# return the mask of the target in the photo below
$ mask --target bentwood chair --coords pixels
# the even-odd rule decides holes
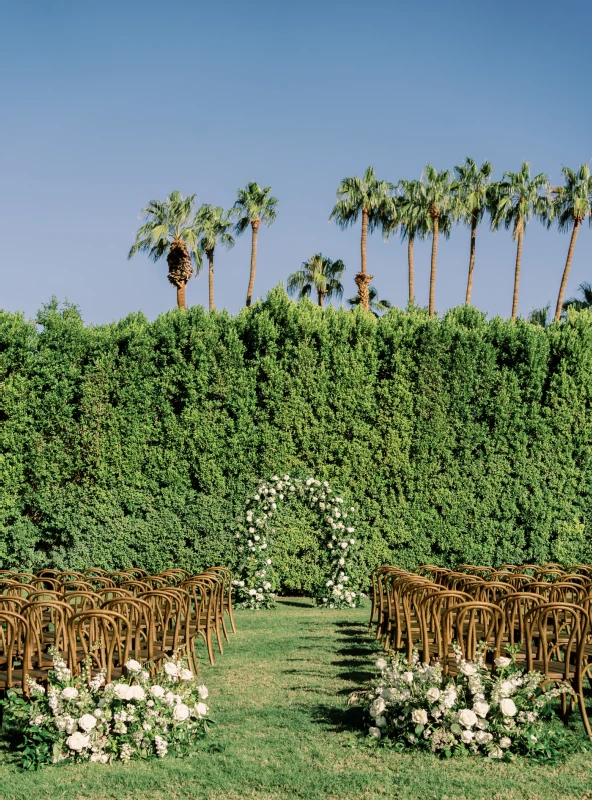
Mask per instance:
[[[12,688],[20,686],[25,694],[27,693],[25,662],[26,652],[26,639],[28,628],[27,622],[21,614],[0,608],[0,691],[5,691]]]
[[[585,656],[585,650],[590,628],[590,617],[584,609],[574,604],[560,603],[543,603],[533,608],[525,614],[527,671],[537,671],[545,674],[544,685],[561,682],[570,684],[576,694],[580,712],[587,735],[592,738],[592,730],[587,714],[583,689],[583,679],[589,668]],[[562,694],[562,710],[565,716],[567,709],[566,696]]]
[[[109,683],[121,677],[125,663],[129,660],[132,647],[132,631],[129,619],[118,613],[101,608],[73,615],[68,621],[68,664],[73,674],[79,674],[83,662],[88,661],[92,675],[96,675],[100,670],[105,670],[105,682]]]
[[[447,610],[443,618],[443,632],[445,656],[444,667],[444,673],[456,674],[458,669],[452,644],[456,642],[465,660],[474,660],[477,656],[478,650],[481,643],[487,648],[484,654],[487,661],[492,662],[496,658],[500,656],[504,637],[504,618],[501,609],[496,605],[492,603],[473,601],[458,604]]]

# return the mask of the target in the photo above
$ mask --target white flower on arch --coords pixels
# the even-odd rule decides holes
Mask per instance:
[[[266,533],[276,533],[270,526],[271,508],[274,516],[281,514],[281,504],[287,496],[297,496],[309,506],[320,511],[327,530],[327,552],[330,559],[330,574],[326,575],[318,587],[316,602],[327,607],[327,598],[322,597],[328,586],[334,586],[329,607],[336,608],[344,606],[354,607],[359,604],[359,594],[343,587],[351,579],[347,574],[347,563],[357,539],[346,539],[336,544],[335,531],[347,532],[351,537],[355,530],[349,523],[347,528],[339,519],[348,516],[340,508],[344,499],[335,496],[328,481],[322,482],[312,477],[297,479],[285,474],[281,478],[276,475],[268,480],[261,480],[255,493],[246,501],[245,522],[237,536],[238,551],[243,554],[241,579],[234,582],[235,589],[238,593],[240,606],[253,609],[274,607],[275,596],[272,590],[273,584],[272,560],[268,555],[268,544]],[[268,569],[270,579],[261,587],[258,579],[262,569]],[[259,534],[255,537],[253,525],[259,528]],[[355,512],[352,506],[350,512]]]

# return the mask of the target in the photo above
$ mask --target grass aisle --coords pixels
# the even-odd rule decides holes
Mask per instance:
[[[238,631],[214,667],[204,666],[202,676],[210,691],[211,714],[218,724],[195,756],[184,760],[168,759],[110,767],[92,764],[81,767],[48,768],[36,774],[20,773],[6,758],[0,762],[0,799],[5,800],[172,800],[194,798],[209,800],[285,800],[293,798],[343,800],[403,799],[474,800],[568,800],[592,798],[592,764],[589,755],[577,756],[558,768],[476,762],[469,759],[445,761],[426,755],[404,755],[366,749],[358,735],[359,711],[346,706],[346,696],[368,678],[377,650],[366,634],[367,609],[344,612],[316,610],[306,599],[285,600],[275,612],[237,612]]]

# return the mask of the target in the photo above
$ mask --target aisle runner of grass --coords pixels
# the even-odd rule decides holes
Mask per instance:
[[[527,800],[592,798],[592,760],[589,755],[576,756],[559,768],[484,763],[467,760],[442,761],[430,756],[400,754],[366,749],[358,736],[359,710],[347,707],[346,696],[368,678],[377,650],[366,633],[367,609],[344,612],[316,610],[307,599],[285,599],[276,612],[237,612],[238,631],[214,667],[204,666],[202,676],[209,688],[212,714],[218,724],[195,756],[185,760],[169,759],[123,765],[48,768],[36,774],[20,773],[4,755],[0,763],[0,799],[7,800],[170,800],[185,798],[212,800],[284,800],[301,797],[309,800],[438,799]]]

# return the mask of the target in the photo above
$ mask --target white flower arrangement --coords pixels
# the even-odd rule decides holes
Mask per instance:
[[[268,551],[267,528],[273,535],[274,529],[269,527],[269,519],[281,512],[281,503],[286,495],[295,495],[321,511],[327,530],[327,551],[330,573],[321,583],[316,592],[316,601],[320,605],[331,609],[358,606],[362,595],[353,587],[344,585],[352,583],[347,569],[348,558],[358,545],[353,535],[356,529],[348,522],[347,528],[342,521],[354,512],[355,508],[343,509],[343,499],[335,495],[328,481],[321,482],[314,478],[293,478],[285,474],[281,477],[275,475],[268,481],[261,481],[254,495],[246,501],[245,521],[237,535],[239,542],[238,550],[243,556],[239,577],[233,583],[240,607],[252,609],[271,608],[275,606],[275,589],[278,583]],[[259,535],[253,536],[255,525],[259,530]],[[260,581],[265,576],[265,582]]]
[[[537,672],[525,673],[516,664],[513,656],[496,659],[493,673],[485,664],[485,648],[482,646],[475,661],[464,660],[459,650],[455,650],[457,677],[444,676],[441,665],[421,664],[417,650],[413,652],[411,666],[402,654],[394,654],[389,661],[379,658],[375,665],[380,675],[377,685],[365,695],[370,722],[368,735],[387,744],[427,750],[448,756],[464,751],[494,759],[509,759],[514,755],[527,752],[537,740],[544,722],[540,714],[549,708],[549,702],[562,694],[573,694],[571,687],[562,684],[543,692],[544,675]]]
[[[126,677],[105,686],[104,673],[91,676],[90,661],[85,662],[80,676],[72,677],[59,652],[52,648],[53,668],[48,674],[47,690],[34,681],[29,681],[30,702],[26,702],[14,692],[9,692],[5,704],[5,712],[12,724],[19,728],[25,739],[22,761],[25,768],[35,768],[44,763],[92,761],[109,764],[118,760],[127,761],[137,758],[163,757],[169,753],[185,755],[208,730],[208,706],[202,701],[208,697],[208,689],[199,683],[187,666],[186,659],[177,654],[163,665],[154,678],[134,659],[125,664]],[[38,748],[39,741],[43,741],[47,746]]]

